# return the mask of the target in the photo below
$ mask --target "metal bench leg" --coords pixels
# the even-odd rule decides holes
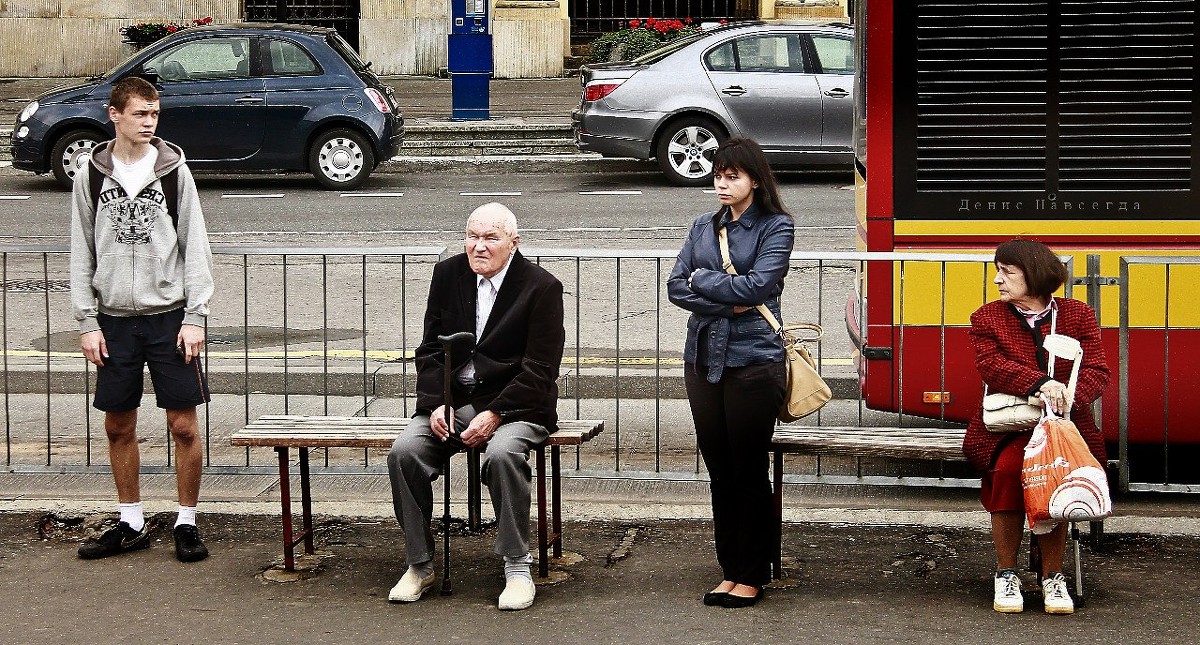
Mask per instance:
[[[473,534],[480,532],[482,524],[482,515],[481,511],[482,503],[480,471],[480,453],[478,449],[473,448],[467,450],[468,474],[468,531]]]
[[[562,557],[562,529],[561,496],[560,453],[559,445],[552,445],[551,450],[551,475],[552,497],[552,520],[554,555],[557,559]]]
[[[1074,582],[1076,599],[1082,602],[1084,593],[1083,588],[1083,576],[1081,556],[1080,533],[1076,522],[1071,522],[1069,530],[1069,537],[1071,542],[1074,561]]]
[[[782,552],[783,490],[783,452],[774,450],[773,461],[773,476],[775,524],[775,545],[773,557],[773,577],[778,580],[782,578]]]
[[[312,513],[312,506],[309,469],[309,451],[307,447],[298,447],[301,491],[303,537],[306,554],[311,555],[315,553]]]
[[[538,538],[539,560],[538,571],[539,577],[544,578],[548,576],[548,549],[550,540],[547,523],[546,475],[545,450],[544,445],[539,445],[536,449],[536,454],[538,513]]]
[[[294,553],[293,530],[291,508],[289,463],[288,448],[281,446],[275,448],[279,462],[281,507],[283,530],[284,569],[288,571],[294,571]]]

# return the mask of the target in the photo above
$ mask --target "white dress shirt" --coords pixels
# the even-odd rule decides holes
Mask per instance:
[[[476,343],[478,343],[489,318],[499,291],[512,261],[511,255],[504,266],[493,276],[489,278],[476,274],[477,293],[475,323],[475,331]],[[472,385],[476,382],[474,362],[470,361],[458,372],[457,380],[464,385]]]

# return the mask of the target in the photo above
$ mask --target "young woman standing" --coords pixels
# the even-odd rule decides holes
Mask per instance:
[[[670,301],[690,312],[685,348],[685,384],[697,433],[697,443],[709,473],[716,549],[723,580],[704,596],[704,604],[736,608],[756,604],[770,578],[770,560],[775,533],[767,456],[777,414],[785,396],[786,374],[782,341],[755,307],[765,304],[780,321],[780,299],[794,241],[794,222],[781,203],[775,178],[760,147],[753,140],[736,138],[723,142],[714,155],[714,185],[721,208],[695,218],[667,283]],[[726,272],[719,244],[719,230],[727,232],[730,259],[737,275]]]

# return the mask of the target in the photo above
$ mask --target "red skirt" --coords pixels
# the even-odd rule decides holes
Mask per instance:
[[[981,477],[981,503],[989,513],[1002,512],[1021,512],[1025,511],[1021,475],[1025,448],[1033,432],[1023,432],[1009,440],[998,453],[990,469],[984,472]]]

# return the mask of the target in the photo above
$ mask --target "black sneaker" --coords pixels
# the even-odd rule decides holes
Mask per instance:
[[[122,521],[117,526],[106,531],[96,540],[81,544],[78,550],[78,556],[83,559],[98,559],[126,552],[144,549],[150,546],[150,522],[146,522],[141,531],[136,531],[127,523]]]
[[[174,528],[174,540],[177,559],[182,562],[194,562],[202,560],[208,557],[209,553],[199,535],[197,527],[191,524],[182,524]]]

